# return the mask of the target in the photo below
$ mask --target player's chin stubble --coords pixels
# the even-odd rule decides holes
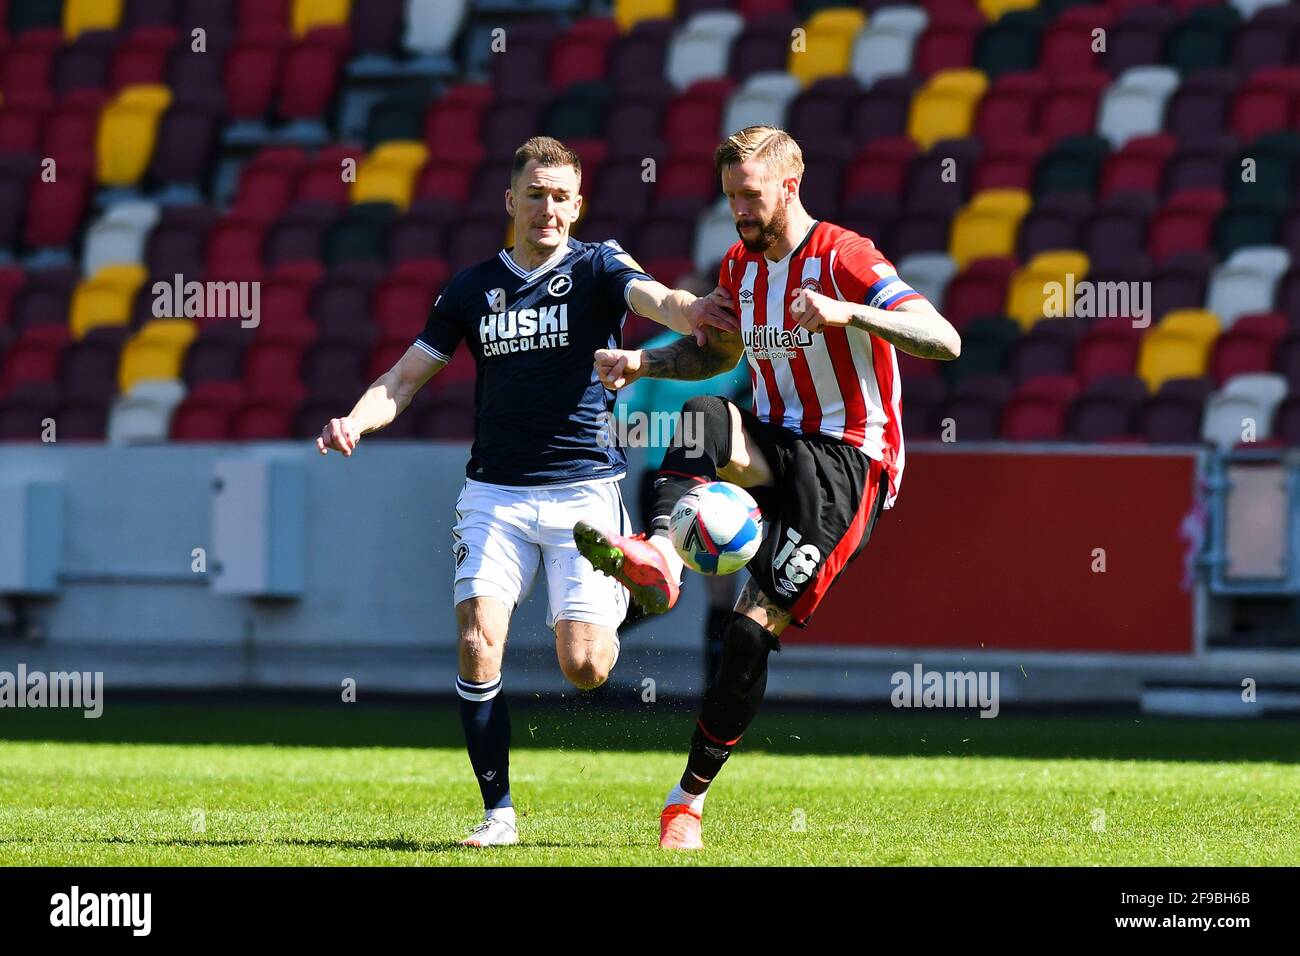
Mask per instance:
[[[748,239],[739,231],[741,226],[737,225],[737,231],[743,244],[748,251],[759,253],[765,252],[783,234],[786,223],[786,215],[783,207],[778,207],[768,221],[759,225],[758,235],[752,239]]]

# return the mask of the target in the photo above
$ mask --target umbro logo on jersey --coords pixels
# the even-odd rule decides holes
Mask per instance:
[[[548,294],[554,297],[564,297],[572,287],[572,279],[570,275],[566,273],[554,275],[548,282],[547,287]]]
[[[506,295],[503,288],[497,287],[485,293],[486,298],[489,310],[493,312],[501,312],[505,311],[506,301]]]
[[[748,288],[744,288],[739,294],[739,298],[745,301],[749,301],[753,298],[753,294],[752,290]]]
[[[495,778],[496,774],[496,770],[492,770],[486,772],[482,774],[483,780],[490,782]]]

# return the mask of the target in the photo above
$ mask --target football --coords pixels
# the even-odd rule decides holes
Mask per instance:
[[[764,530],[760,510],[750,494],[738,486],[727,482],[715,481],[698,486],[681,497],[675,505],[670,518],[670,535],[675,548],[688,567],[703,574],[722,575],[734,573],[746,565],[761,545]]]

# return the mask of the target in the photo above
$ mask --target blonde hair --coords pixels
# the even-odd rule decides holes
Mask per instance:
[[[715,168],[720,176],[725,167],[733,163],[742,163],[751,159],[755,159],[785,175],[793,175],[801,177],[804,171],[804,163],[801,150],[795,140],[784,130],[768,126],[758,125],[745,128],[731,135],[719,145],[715,153]]]

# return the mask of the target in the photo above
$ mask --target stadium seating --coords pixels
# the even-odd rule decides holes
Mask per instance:
[[[586,205],[578,236],[620,239],[664,281],[709,280],[735,233],[710,162],[719,135],[756,121],[787,126],[805,148],[804,201],[814,215],[863,231],[964,332],[963,358],[943,368],[902,356],[908,432],[935,436],[947,411],[968,439],[1225,442],[1248,403],[1269,421],[1258,433],[1293,443],[1300,437],[1300,29],[1300,7],[1249,0],[1168,4],[955,0],[949,3],[615,0],[611,16],[580,2],[542,18],[526,4],[485,6],[464,0],[248,0],[236,3],[11,0],[0,41],[0,434],[31,441],[33,414],[55,408],[80,439],[173,440],[306,437],[337,396],[387,368],[422,327],[431,301],[453,273],[509,241],[500,201],[513,147],[543,131],[570,140],[583,158]],[[260,282],[262,321],[255,330],[225,318],[154,316],[152,284],[180,275],[187,280]],[[1065,278],[1150,289],[1148,329],[1120,317],[1049,318],[1044,288]],[[464,437],[469,367],[447,368],[391,437]],[[460,38],[485,37],[502,17],[509,27],[506,51],[487,55]],[[1259,374],[1287,384],[1283,395],[1231,391]],[[629,342],[654,331],[643,319],[629,317]],[[207,53],[190,49],[194,28],[204,28]],[[1105,53],[1093,50],[1096,28],[1106,29]]]

